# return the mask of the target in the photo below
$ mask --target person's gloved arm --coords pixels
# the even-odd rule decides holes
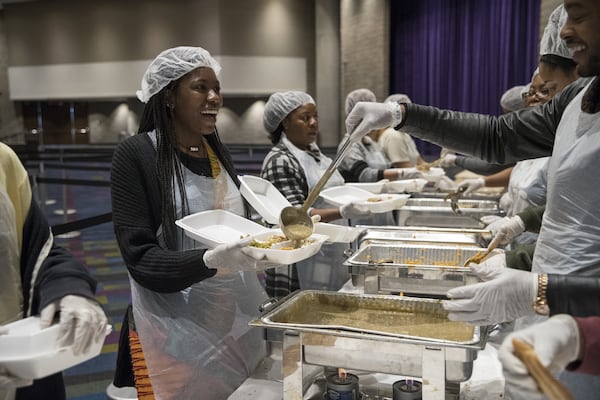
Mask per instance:
[[[475,325],[487,325],[510,321],[522,316],[534,314],[533,304],[537,295],[538,282],[536,274],[504,267],[501,254],[491,258],[487,261],[480,264],[470,264],[471,271],[484,282],[453,288],[447,292],[447,296],[450,300],[443,301],[444,308],[449,311],[449,320],[468,322]]]
[[[518,215],[510,217],[505,217],[497,220],[488,225],[487,229],[492,232],[494,237],[498,237],[503,236],[499,244],[501,245],[505,245],[512,241],[515,238],[525,231],[525,226],[521,218]]]
[[[580,358],[580,335],[578,326],[574,318],[565,314],[559,314],[544,321],[512,333],[505,338],[499,350],[499,358],[502,364],[506,385],[509,390],[519,394],[520,398],[536,399],[543,398],[537,384],[528,372],[526,367],[513,353],[513,339],[518,339],[531,345],[538,357],[540,362],[553,373],[561,371],[570,363]]]
[[[0,388],[16,388],[28,386],[32,385],[33,381],[28,379],[21,378],[11,374],[4,366],[0,366]],[[4,326],[0,326],[0,335],[8,334],[8,329]]]
[[[342,218],[349,219],[361,218],[370,217],[372,213],[365,204],[359,204],[355,201],[350,202],[344,205],[339,208],[340,214]]]
[[[458,185],[457,189],[465,188],[464,193],[464,195],[467,195],[485,186],[485,179],[481,177],[479,178],[466,179]]]
[[[456,163],[457,155],[453,154],[448,154],[444,156],[443,156],[440,161],[440,167],[445,168],[453,167],[456,166],[455,161]]]
[[[41,311],[40,318],[40,324],[41,330],[51,325],[56,312],[60,312],[58,343],[59,348],[65,346],[72,344],[73,348],[73,353],[76,355],[87,352],[93,344],[104,340],[106,333],[107,317],[100,305],[96,301],[80,296],[72,295],[68,295],[48,305]]]
[[[396,174],[395,179],[394,177],[395,180],[412,179],[423,178],[423,173],[415,168],[414,167],[411,167],[407,168],[396,168],[392,169]]]
[[[346,118],[345,122],[346,132],[352,135],[356,134],[360,138],[373,130],[399,125],[402,121],[402,108],[398,103],[390,102],[386,103],[366,102],[358,102]]]
[[[540,206],[530,207],[517,214],[520,217],[524,224],[526,231],[533,232],[539,232],[542,223],[543,215],[545,211],[546,205],[542,205]]]
[[[280,265],[267,260],[265,254],[257,256],[246,248],[253,240],[249,237],[235,242],[221,244],[212,249],[205,252],[203,256],[203,260],[206,266],[218,270],[217,274],[229,274],[241,271],[246,271],[251,270],[260,271],[271,268],[277,267]]]

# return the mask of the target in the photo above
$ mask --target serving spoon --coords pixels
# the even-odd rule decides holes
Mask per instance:
[[[351,145],[361,139],[363,135],[356,132],[351,135],[345,134],[347,138],[331,163],[314,187],[312,188],[303,204],[299,207],[289,206],[282,209],[279,220],[281,230],[287,238],[297,243],[309,237],[313,233],[314,225],[312,219],[308,214],[308,210],[314,203],[318,197],[322,189],[341,162],[343,158],[349,150]]]

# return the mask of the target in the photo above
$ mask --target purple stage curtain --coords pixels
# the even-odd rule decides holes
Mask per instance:
[[[504,91],[514,86],[528,83],[537,66],[538,58],[540,0],[391,0],[390,48],[390,93],[405,93],[416,103],[454,110],[497,115],[501,113],[500,99]],[[416,141],[421,153],[428,158],[433,158],[439,154],[439,147],[426,142]]]

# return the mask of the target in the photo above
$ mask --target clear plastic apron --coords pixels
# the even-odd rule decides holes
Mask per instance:
[[[267,354],[262,330],[248,326],[248,322],[259,313],[259,307],[267,298],[255,272],[241,272],[225,276],[216,276],[197,283],[177,293],[159,293],[143,288],[130,278],[135,323],[142,345],[156,399],[226,399],[249,375]],[[242,216],[243,204],[239,192],[223,167],[217,179],[197,175],[183,167],[187,195],[191,213],[221,208]],[[178,246],[181,251],[202,247],[200,243],[194,241],[181,234]],[[177,216],[181,218],[181,203],[177,203]],[[159,229],[159,241],[162,236]],[[178,193],[178,186],[173,189]]]
[[[598,173],[600,166],[600,113],[588,114],[581,111],[581,101],[587,87],[567,105],[557,129],[553,152],[548,168],[548,190],[547,205],[533,260],[532,271],[561,274],[571,274],[600,275],[600,270],[592,266],[600,261],[600,209],[597,205],[600,201],[600,190],[598,190]],[[563,371],[559,378],[579,400],[596,400],[600,391],[600,377]],[[514,329],[521,329],[546,319],[546,317],[534,316],[517,319]]]
[[[512,170],[507,191],[503,196],[509,196],[511,204],[507,211],[507,216],[513,216],[523,211],[529,207],[542,205],[546,203],[547,193],[547,170],[550,157],[524,160],[517,163]],[[525,244],[536,243],[539,234],[535,232],[525,232],[513,240],[511,246]]]
[[[344,251],[349,247],[342,243],[324,244],[316,255],[306,260],[296,263],[299,282],[301,289],[338,290],[351,278],[347,268],[342,265],[345,260]],[[299,162],[303,169],[307,180],[309,191],[314,187],[332,161],[322,153],[319,163],[309,154],[293,145],[284,135],[281,139],[283,143]],[[335,171],[323,188],[344,185],[344,180],[339,172]],[[314,205],[315,208],[331,208],[331,205],[318,198]],[[339,225],[346,225],[345,221],[339,221]]]
[[[600,195],[598,173],[600,167],[600,113],[590,114],[581,112],[581,99],[586,90],[582,90],[566,108],[557,130],[553,153],[548,165],[548,191],[547,203],[533,261],[532,271],[562,274],[575,273],[600,275],[600,270],[593,267],[600,259]]]

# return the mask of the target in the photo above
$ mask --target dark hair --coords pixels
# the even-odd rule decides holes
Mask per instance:
[[[283,125],[280,123],[274,132],[269,133],[269,138],[274,146],[275,145],[281,140],[281,138],[283,131]]]
[[[540,57],[539,62],[545,64],[553,70],[559,69],[568,75],[574,73],[577,64],[571,59],[553,54],[545,54]]]
[[[177,81],[171,83],[149,99],[141,115],[138,133],[144,133],[155,130],[157,143],[157,175],[159,179],[161,194],[161,218],[164,240],[168,249],[176,249],[176,236],[177,230],[174,222],[176,218],[175,201],[175,194],[173,190],[173,177],[176,178],[179,189],[179,194],[182,201],[182,211],[185,216],[189,211],[189,207],[185,193],[184,179],[176,149],[177,147],[171,111],[168,106],[166,92],[170,90],[175,90]]]

